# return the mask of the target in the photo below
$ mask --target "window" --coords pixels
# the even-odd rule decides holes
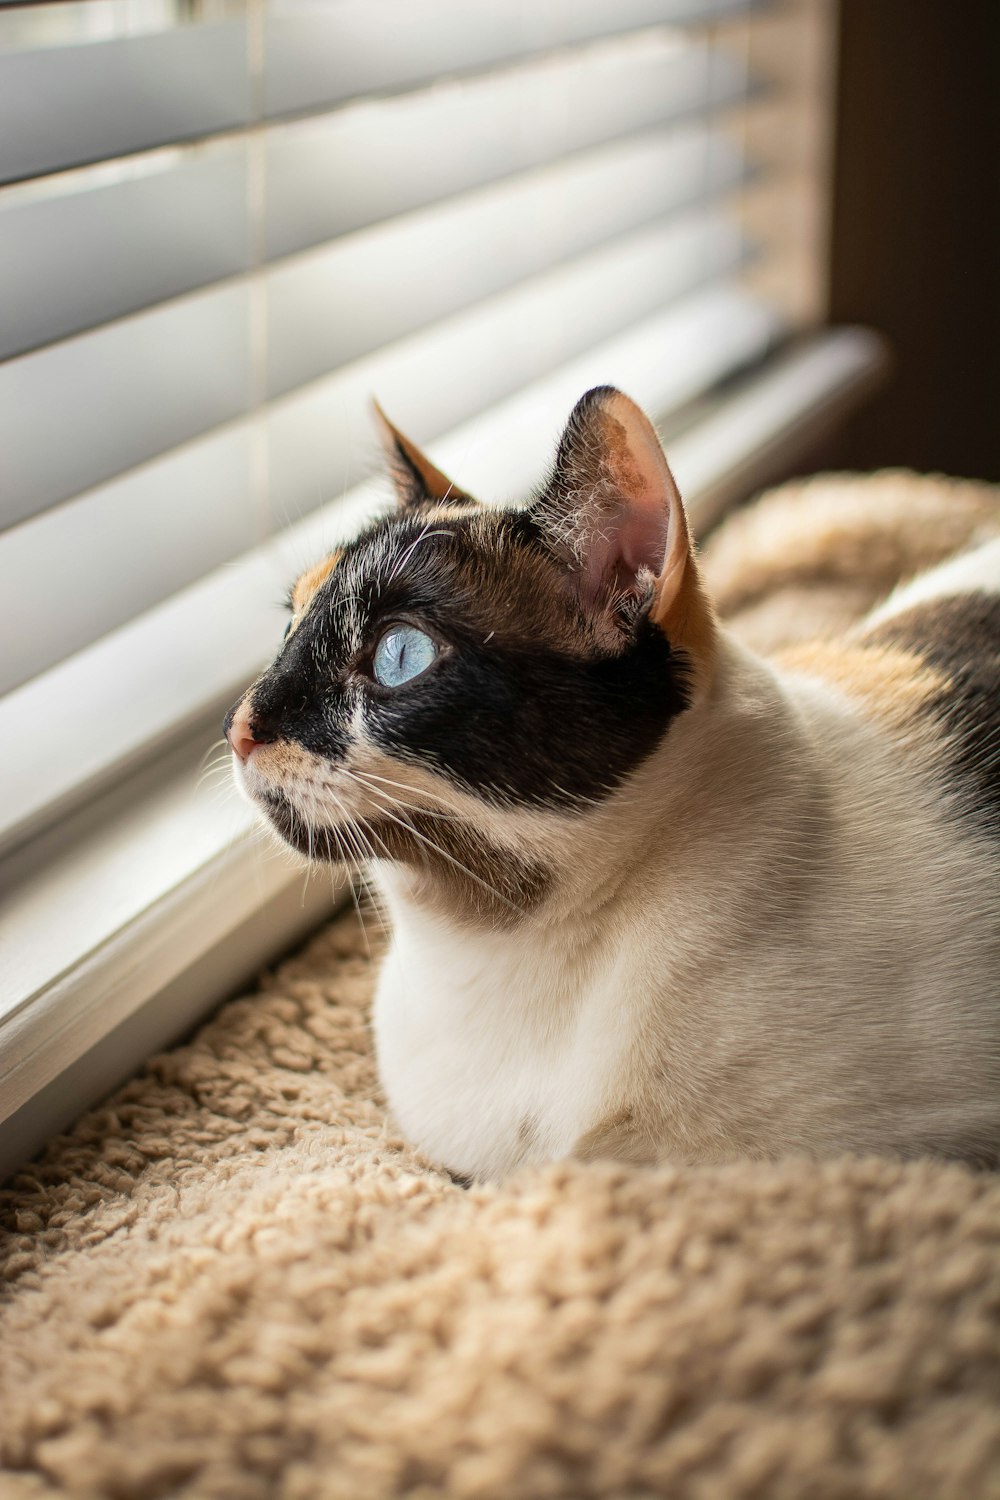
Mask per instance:
[[[0,10],[0,630],[7,645],[0,668],[0,847],[9,897],[0,932],[11,956],[0,1001],[0,1114],[12,1115],[93,1047],[109,1058],[108,1032],[157,1015],[120,1054],[124,1067],[329,906],[331,889],[251,852],[247,812],[194,783],[224,709],[269,655],[282,628],[278,605],[291,577],[385,500],[367,405],[372,395],[462,483],[487,498],[515,494],[538,478],[566,412],[587,385],[613,380],[637,397],[672,433],[671,458],[699,525],[767,473],[777,454],[858,394],[879,360],[873,341],[858,331],[823,332],[832,12],[826,0],[763,7],[744,0],[207,0],[89,0]],[[187,996],[181,1020],[161,998]]]

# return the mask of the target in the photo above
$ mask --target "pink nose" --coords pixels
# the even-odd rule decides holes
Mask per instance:
[[[241,705],[234,715],[225,732],[232,749],[239,759],[245,762],[256,747],[265,741],[255,737],[248,709],[245,705]]]

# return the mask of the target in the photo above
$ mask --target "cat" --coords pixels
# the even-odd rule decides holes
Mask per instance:
[[[284,645],[225,720],[238,782],[286,842],[314,859],[369,861],[393,929],[376,990],[374,1029],[380,1077],[393,1115],[410,1141],[457,1176],[495,1180],[523,1165],[566,1157],[702,1163],[794,1153],[931,1153],[993,1163],[1000,1155],[1000,548],[996,539],[903,587],[847,636],[763,660],[721,626],[704,585],[682,502],[652,424],[621,391],[599,386],[572,410],[547,481],[523,507],[483,506],[457,487],[380,414],[399,506],[297,580]]]

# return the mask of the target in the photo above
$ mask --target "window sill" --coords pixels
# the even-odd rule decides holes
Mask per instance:
[[[201,713],[188,740],[7,856],[0,870],[7,896],[0,914],[0,1176],[17,1165],[90,1102],[110,1090],[148,1055],[194,1025],[213,1004],[251,978],[260,966],[319,924],[347,894],[343,875],[309,875],[296,859],[260,837],[250,810],[239,802],[221,771],[197,782],[212,721]],[[878,338],[862,329],[819,334],[782,353],[732,387],[669,444],[671,461],[697,530],[704,530],[730,505],[790,466],[799,452],[840,420],[880,376],[885,356]],[[480,426],[469,479],[470,434],[463,431],[433,448],[434,456],[472,485],[498,458]],[[538,423],[525,399],[515,397],[497,431],[524,430],[529,454],[551,435],[533,432]],[[370,486],[356,497],[348,515],[370,513],[375,498]],[[509,493],[525,487],[526,476],[504,469],[499,482]],[[245,592],[245,580],[233,570],[234,610]]]
[[[198,734],[197,742],[183,745],[9,858],[2,868],[7,895],[0,913],[0,950],[5,956],[0,1004],[0,1176],[91,1100],[106,1092],[150,1053],[194,1024],[213,1002],[251,978],[260,966],[330,915],[348,887],[342,874],[310,875],[299,860],[262,837],[251,814],[216,771],[198,783],[208,734]],[[34,1126],[38,1100],[57,1079],[65,1085]],[[129,1040],[120,1067],[106,1041],[124,1028]]]

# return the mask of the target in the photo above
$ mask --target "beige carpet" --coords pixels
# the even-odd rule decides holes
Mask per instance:
[[[373,966],[356,919],[345,916],[247,998],[229,1003],[190,1043],[158,1058],[107,1105],[88,1114],[3,1193],[4,1242],[0,1264],[0,1500],[76,1497],[318,1500],[668,1497],[672,1500],[985,1500],[1000,1496],[1000,1182],[952,1165],[843,1160],[676,1170],[569,1164],[524,1176],[502,1188],[463,1191],[408,1151],[387,1126],[377,1093],[366,1020]]]

